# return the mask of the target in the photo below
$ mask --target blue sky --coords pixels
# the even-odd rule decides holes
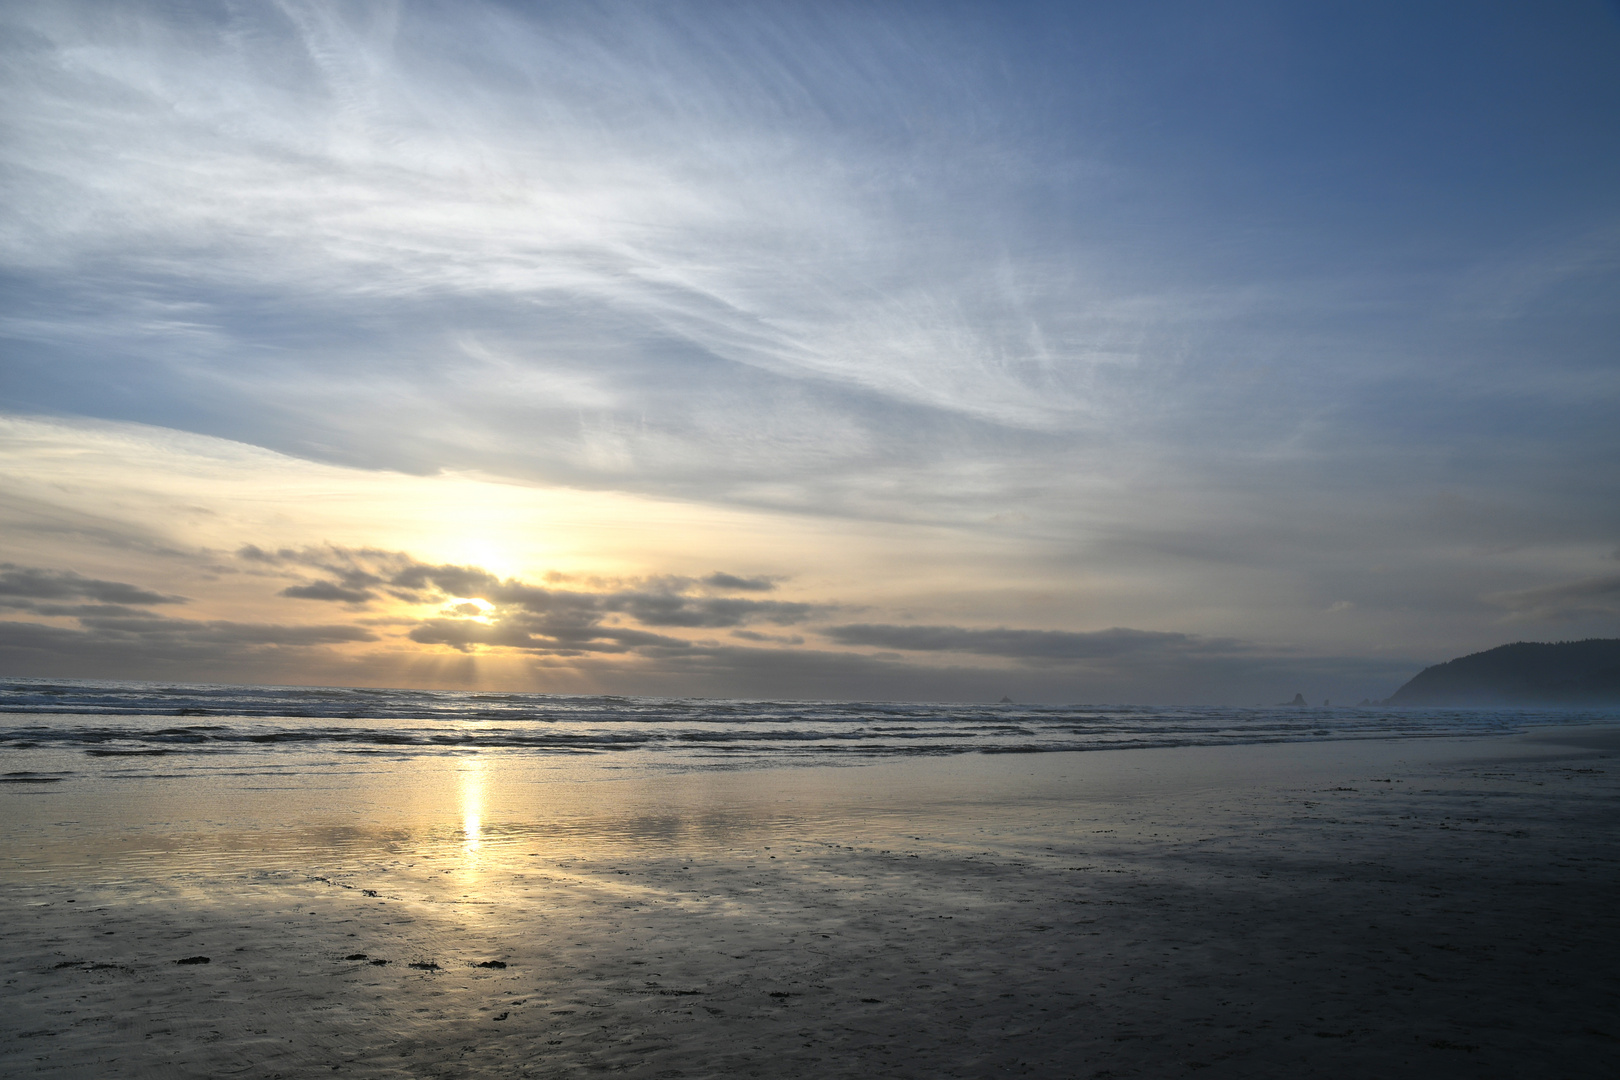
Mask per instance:
[[[1620,357],[1620,16],[1605,4],[92,4],[12,4],[5,12],[0,372],[6,459],[0,548],[23,602],[0,641],[11,674],[133,674],[287,681],[416,682],[680,693],[1168,701],[1383,696],[1419,666],[1504,641],[1620,634]],[[490,595],[314,599],[342,568],[383,579],[416,565],[477,567]],[[65,574],[188,598],[161,628],[31,595]],[[660,625],[637,595],[709,612],[715,571],[760,582],[799,617]],[[615,637],[549,637],[515,596],[551,574]],[[272,513],[240,493],[293,491]],[[288,630],[367,627],[303,640]],[[304,553],[265,563],[241,551]]]

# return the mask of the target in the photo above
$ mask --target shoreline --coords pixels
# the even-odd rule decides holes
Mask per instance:
[[[420,762],[347,792],[312,784],[179,791],[171,781],[120,782],[67,826],[44,821],[58,793],[3,794],[14,813],[3,874],[6,1020],[0,1021],[0,1065],[10,1075],[164,1075],[561,1076],[605,1068],[631,1076],[1253,1076],[1613,1074],[1620,917],[1610,913],[1620,865],[1620,726],[1509,735],[912,759],[865,766],[639,774],[526,769],[495,754]],[[137,840],[116,851],[103,824],[120,818]]]
[[[43,713],[5,711],[4,742],[13,762],[39,777],[58,769],[63,779],[76,775],[284,771],[290,762],[316,763],[341,771],[368,756],[383,763],[405,757],[488,752],[534,754],[541,758],[621,759],[629,768],[669,770],[862,764],[872,759],[981,754],[1143,749],[1177,746],[1246,746],[1276,743],[1488,736],[1558,724],[1614,723],[1614,710],[1440,709],[1399,710],[1292,707],[1111,708],[859,703],[703,702],[596,698],[538,704],[509,695],[426,704],[401,691],[359,708],[346,697],[291,697],[270,687],[241,688],[234,695],[171,690],[152,701],[109,684],[76,703],[92,711],[63,711],[64,701],[19,692],[7,705],[52,706]]]

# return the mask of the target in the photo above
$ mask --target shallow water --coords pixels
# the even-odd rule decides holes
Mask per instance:
[[[869,758],[857,769],[849,759],[795,760],[791,769],[768,757],[732,761],[729,768],[670,766],[669,755],[646,749],[599,755],[551,755],[505,749],[460,748],[454,752],[369,754],[303,748],[127,759],[91,758],[80,768],[28,772],[0,788],[0,813],[8,824],[0,843],[0,879],[70,878],[113,882],[154,873],[327,872],[363,864],[432,867],[469,880],[550,859],[668,850],[715,856],[743,847],[814,840],[880,844],[879,837],[922,832],[910,839],[956,850],[1005,843],[985,835],[984,822],[1020,834],[1013,823],[1092,809],[1113,819],[1133,805],[1203,798],[1215,791],[1270,785],[1276,776],[1342,775],[1348,770],[1387,777],[1408,758],[1465,760],[1512,746],[1531,757],[1568,753],[1566,748],[1530,744],[1522,736],[1473,738],[1359,739],[1169,747],[1106,752]],[[24,752],[69,760],[72,754],[61,746]],[[1614,729],[1592,726],[1543,730],[1596,732]]]
[[[1601,712],[1307,708],[1180,708],[760,702],[12,679],[0,683],[0,798],[8,828],[0,846],[0,875],[85,875],[111,881],[159,867],[196,872],[279,869],[309,872],[356,863],[424,860],[471,875],[535,857],[667,847],[713,852],[815,835],[864,836],[902,806],[935,822],[935,840],[975,836],[976,806],[1005,823],[1015,802],[1083,796],[1115,800],[1189,790],[1235,776],[1261,777],[1302,757],[1342,764],[1361,756],[1387,757],[1391,739],[1416,749],[1437,739],[1461,752],[1477,737],[1604,721]],[[1153,754],[1074,753],[1150,749]]]
[[[865,767],[669,767],[662,751],[559,755],[500,748],[365,755],[295,751],[286,770],[220,768],[229,754],[143,758],[145,772],[97,772],[110,758],[50,783],[0,785],[0,898],[11,965],[0,1032],[0,1073],[82,1076],[354,1075],[760,1077],[1183,1075],[1197,1061],[1213,1076],[1518,1075],[1605,1076],[1613,951],[1614,775],[1600,751],[1557,745],[1534,736],[1297,742],[1096,752],[867,758]]]
[[[1435,1075],[1490,1057],[1481,1075],[1599,1075],[1614,954],[1602,899],[1612,893],[1613,776],[1599,759],[1620,742],[1615,726],[1548,727],[1545,717],[1475,715],[1486,730],[1536,726],[1535,734],[1468,737],[1467,718],[1436,738],[1368,738],[1365,717],[1347,716],[1344,734],[1086,752],[703,756],[662,741],[611,752],[569,752],[469,741],[365,747],[341,740],[161,742],[171,717],[33,713],[11,719],[67,737],[4,750],[13,782],[0,784],[0,945],[11,959],[0,1029],[0,1073],[22,1076],[489,1076],[764,1077],[1181,1075],[1188,1061],[1228,1063],[1208,1076]],[[378,718],[372,726],[477,733],[488,720]],[[98,756],[108,743],[72,730],[89,722],[133,732],[114,745],[168,753]],[[232,717],[229,727],[264,731],[324,719]],[[1478,1016],[1514,1018],[1506,1037],[1479,1033]]]

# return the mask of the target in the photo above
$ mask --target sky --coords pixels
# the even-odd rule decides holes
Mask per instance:
[[[1620,636],[1620,6],[1598,2],[1097,3],[220,3],[22,0],[0,10],[0,675],[775,698],[1244,704],[1385,697],[1423,666],[1511,641]]]

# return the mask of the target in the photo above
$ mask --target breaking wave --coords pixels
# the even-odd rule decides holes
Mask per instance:
[[[77,750],[96,758],[322,750],[355,752],[440,753],[495,749],[541,754],[605,754],[637,749],[712,760],[760,758],[832,759],[962,753],[1029,753],[1107,749],[1506,733],[1548,722],[1567,724],[1613,718],[1596,711],[1270,707],[1198,707],[971,705],[940,703],[757,701],[346,688],[318,688],[64,680],[15,679],[0,681],[0,748]]]

